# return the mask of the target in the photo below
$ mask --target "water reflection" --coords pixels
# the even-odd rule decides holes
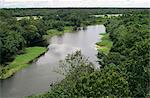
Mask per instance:
[[[89,26],[88,25],[87,30],[83,30],[71,33],[65,33],[64,35],[60,36],[56,36],[52,37],[49,41],[50,45],[48,46],[49,50],[48,52],[37,60],[38,61],[34,63],[30,66],[22,70],[17,73],[12,77],[6,80],[2,81],[1,82],[1,92],[3,98],[19,98],[23,96],[32,95],[30,94],[40,93],[48,90],[50,86],[49,87],[50,83],[60,80],[64,78],[65,77],[53,71],[57,69],[59,64],[59,60],[61,60],[65,58],[65,56],[69,53],[71,53],[77,50],[81,50],[84,55],[88,57],[89,57],[90,61],[91,61],[97,65],[98,65],[96,61],[97,61],[97,57],[96,56],[97,52],[95,48],[95,43],[99,41],[100,40],[98,35],[101,33],[105,32],[105,27],[102,25],[97,25],[95,26]]]

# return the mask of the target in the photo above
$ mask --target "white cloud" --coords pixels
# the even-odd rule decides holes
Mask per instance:
[[[46,0],[3,0],[6,2],[35,2],[44,1],[48,1]]]
[[[149,8],[150,5],[148,0],[0,0],[0,7],[145,7]]]

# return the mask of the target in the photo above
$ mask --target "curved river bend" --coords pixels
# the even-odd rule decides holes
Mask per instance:
[[[84,55],[90,58],[88,59],[97,65],[97,58],[96,56],[97,52],[94,44],[100,40],[99,35],[99,33],[101,33],[105,32],[105,27],[102,25],[96,25],[92,26],[89,26],[88,25],[87,30],[81,30],[76,32],[68,33],[63,34],[65,35],[59,36],[55,36],[50,39],[49,40],[49,47],[48,45],[49,50],[34,63],[30,66],[18,72],[12,77],[8,79],[1,81],[0,82],[0,91],[0,98],[2,95],[2,98],[20,98],[24,96],[27,96],[32,94],[41,93],[45,91],[48,91],[50,83],[57,81],[58,81],[64,78],[65,77],[57,73],[56,72],[57,69],[59,64],[59,60],[60,60],[64,59],[67,54],[70,53],[71,53],[77,50],[81,50]]]

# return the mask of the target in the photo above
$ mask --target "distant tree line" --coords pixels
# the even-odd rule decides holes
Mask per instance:
[[[147,10],[147,8],[61,8],[63,9],[59,8],[20,8],[22,9],[17,8],[13,8],[9,9],[5,8],[3,10],[8,13],[12,13],[13,16],[46,16],[52,14],[54,14],[58,12],[76,12],[80,14],[84,13],[88,13],[89,15],[98,14],[118,14],[133,13],[139,13],[139,12]]]

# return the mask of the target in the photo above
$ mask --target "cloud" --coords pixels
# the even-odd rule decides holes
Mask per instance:
[[[10,2],[14,3],[17,2],[15,3],[20,2],[34,2],[45,1],[49,1],[47,0],[4,0],[4,1],[9,3]]]
[[[150,5],[148,0],[0,0],[0,6],[1,8],[8,7],[6,8],[11,7],[20,7],[24,8],[29,7],[147,7],[147,9]]]

